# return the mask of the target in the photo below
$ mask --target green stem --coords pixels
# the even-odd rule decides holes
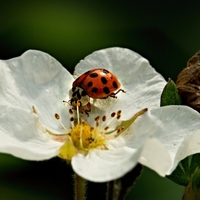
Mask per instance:
[[[86,196],[86,180],[79,176],[80,175],[74,174],[74,200],[84,200],[86,199],[85,194]]]
[[[142,165],[141,164],[137,164],[132,170],[123,176],[120,180],[120,184],[119,191],[118,195],[117,200],[124,200],[127,194],[130,190],[131,188],[134,184],[136,180],[141,174],[142,169]]]
[[[114,195],[114,189],[115,181],[109,181],[107,184],[107,189],[106,200],[113,200],[114,198],[113,199]]]
[[[200,200],[200,193],[199,189],[196,190],[192,188],[191,184],[190,183],[189,185],[185,187],[184,196],[183,194],[182,200]]]

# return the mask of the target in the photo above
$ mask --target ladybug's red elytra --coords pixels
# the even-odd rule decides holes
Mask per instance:
[[[79,105],[81,113],[83,111],[88,114],[91,110],[90,101],[90,97],[94,99],[105,99],[109,97],[117,98],[116,94],[120,92],[120,91],[125,92],[123,89],[120,89],[121,84],[120,83],[115,75],[107,70],[103,68],[96,68],[88,71],[81,75],[74,81],[72,85],[72,89],[70,90],[70,94],[71,100],[70,98],[69,103],[73,108],[77,109],[75,108]]]

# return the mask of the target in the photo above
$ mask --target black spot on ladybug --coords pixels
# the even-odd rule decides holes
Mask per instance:
[[[87,94],[84,90],[81,92],[81,96],[86,96]]]
[[[103,89],[104,93],[109,94],[110,92],[109,88],[108,87],[104,87]]]
[[[93,87],[91,91],[94,93],[97,93],[98,92],[98,88],[94,87],[94,89]]]
[[[83,74],[86,75],[91,72],[90,71],[90,70],[86,72]]]
[[[101,81],[103,84],[107,84],[108,81],[107,80],[105,77],[101,77]]]
[[[106,74],[110,73],[108,70],[104,69],[103,68],[103,72]]]
[[[93,82],[91,80],[89,83],[88,81],[87,87],[91,87],[93,84]]]
[[[95,78],[98,77],[98,73],[95,73],[95,72],[91,74],[90,75],[91,78]]]
[[[117,90],[118,86],[117,84],[116,81],[113,81],[113,83],[112,83],[114,88],[116,88]]]

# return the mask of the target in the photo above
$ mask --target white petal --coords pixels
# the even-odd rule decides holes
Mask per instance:
[[[141,152],[141,150],[139,149],[133,149],[125,147],[124,148],[120,148],[113,150],[93,150],[89,151],[88,155],[86,156],[79,154],[73,157],[72,162],[72,166],[75,172],[79,175],[87,180],[95,182],[104,182],[116,179],[122,176],[128,172],[136,165]]]
[[[195,154],[196,153],[200,153],[200,129],[197,130],[188,135],[182,143],[182,148],[180,148],[177,154],[176,159],[178,161],[179,161],[188,156],[189,155]],[[170,171],[169,170],[169,174],[171,173],[176,166],[175,163],[173,169],[172,167]]]
[[[0,93],[1,105],[5,105],[17,107],[26,109],[31,110],[33,105],[36,109],[40,119],[48,128],[56,129],[58,125],[54,117],[55,112],[61,112],[61,108],[64,108],[62,100],[68,98],[68,92],[71,87],[72,82],[73,78],[66,69],[63,68],[59,62],[49,55],[45,53],[38,51],[33,50],[29,50],[19,57],[4,61],[0,61]]]
[[[119,98],[115,99],[111,98],[100,100],[95,101],[95,106],[99,107],[109,113],[117,110],[122,109],[124,114],[122,118],[127,119],[131,117],[133,113],[135,113],[145,107],[149,108],[154,107],[158,107],[160,103],[160,96],[163,89],[166,83],[163,77],[152,68],[147,60],[138,54],[130,50],[122,48],[109,48],[103,50],[97,51],[88,56],[78,64],[75,68],[75,78],[76,78],[88,70],[95,68],[103,68],[107,69],[115,74],[118,78],[121,83],[121,87],[127,92],[125,93],[120,92],[117,96]],[[98,109],[96,112],[99,113]]]
[[[170,169],[173,164],[173,161],[170,156],[169,153],[166,148],[157,138],[153,137],[148,137],[148,138],[144,145],[144,149],[142,153],[142,155],[140,159],[140,163],[147,166],[160,174],[162,173],[160,172],[164,172],[162,175],[168,171],[169,167]]]
[[[107,146],[109,150],[105,151],[96,150],[89,153],[89,155],[85,157],[81,155],[74,157],[72,163],[74,169],[76,173],[85,178],[92,181],[105,181],[115,179],[121,176],[128,171],[126,168],[122,174],[118,167],[117,169],[113,166],[131,166],[131,161],[134,167],[139,154],[140,155],[139,159],[140,163],[154,170],[162,176],[170,174],[177,165],[179,161],[190,154],[200,152],[200,135],[199,137],[200,129],[200,117],[199,113],[188,107],[184,106],[167,106],[160,108],[152,109],[148,111],[143,115],[137,118],[135,122],[130,126],[128,130],[124,132],[114,140],[108,141]],[[128,153],[124,154],[123,150],[126,146],[131,155],[130,147],[133,149],[132,156],[136,156],[128,161],[125,156],[123,161],[123,156],[127,155],[129,157]],[[115,152],[118,157],[110,157],[111,152]],[[113,171],[116,176],[116,178],[112,173]],[[106,169],[113,169],[110,171]],[[106,171],[109,173],[102,173]],[[142,148],[142,153],[140,154]]]
[[[5,106],[5,107],[0,106],[1,111],[0,118],[0,125],[1,123],[0,130],[0,152],[7,153],[11,154],[17,157],[28,160],[40,160],[49,159],[57,155],[58,148],[63,144],[58,142],[53,141],[50,137],[46,132],[44,128],[38,120],[37,116],[33,113],[23,109],[17,109],[13,107],[9,107]]]
[[[149,136],[145,143],[141,158],[140,159],[141,164],[145,165],[151,168],[161,175],[164,176],[172,172],[172,171],[177,165],[179,161],[190,154],[200,152],[200,145],[198,146],[199,141],[200,143],[200,136],[198,136],[196,130],[200,130],[200,117],[199,113],[188,107],[184,106],[168,106],[164,107],[150,110],[142,116],[137,119],[132,127],[133,134],[135,135],[131,140],[127,141],[126,145],[135,149],[138,144],[136,144],[140,141],[140,137]],[[195,148],[193,145],[189,142],[194,142]]]

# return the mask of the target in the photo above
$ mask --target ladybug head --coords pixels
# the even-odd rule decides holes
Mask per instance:
[[[78,106],[85,106],[90,102],[90,98],[83,88],[76,86],[74,87],[71,89],[70,88],[69,94],[70,100],[69,102],[72,107],[76,107],[77,106],[77,102],[79,102],[80,105]]]

